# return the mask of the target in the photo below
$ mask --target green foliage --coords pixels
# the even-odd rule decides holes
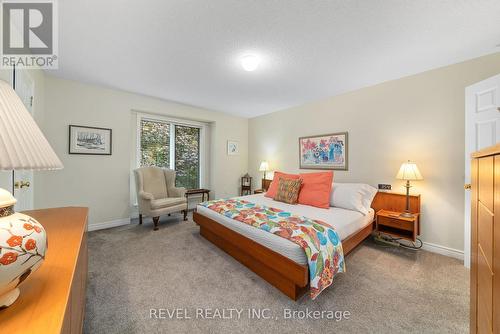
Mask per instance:
[[[199,188],[200,162],[200,129],[186,126],[175,125],[175,155],[174,165],[176,172],[176,186],[181,186],[190,189]],[[145,120],[141,120],[141,166],[156,166],[164,168],[170,168],[170,124],[155,121]]]
[[[165,168],[169,168],[170,159],[169,150],[170,125],[165,123],[146,120],[141,120],[141,166],[155,166]]]
[[[199,188],[200,160],[200,152],[199,148],[200,138],[200,129],[197,128],[175,125],[175,160],[176,180],[176,185],[185,187],[188,189],[192,189]]]

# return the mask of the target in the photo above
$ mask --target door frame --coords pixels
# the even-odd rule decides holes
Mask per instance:
[[[30,210],[34,209],[34,191],[35,185],[34,172],[29,170],[21,171],[12,171],[12,184],[13,196],[17,198],[16,211]],[[33,103],[35,92],[35,79],[28,69],[21,70],[14,68],[13,71],[13,79],[12,86],[17,95],[22,99],[23,104],[25,104],[27,110],[34,119],[35,114],[35,109]],[[28,189],[15,189],[15,180],[20,181],[20,179],[27,179],[30,184]],[[29,83],[27,94],[23,94],[27,92],[18,90],[28,82]],[[29,96],[29,103],[23,99]],[[28,107],[25,103],[31,104]]]

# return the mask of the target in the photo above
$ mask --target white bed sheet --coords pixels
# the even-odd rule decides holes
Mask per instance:
[[[280,209],[296,215],[304,216],[310,218],[320,220],[334,227],[339,236],[342,240],[365,227],[373,221],[374,215],[374,210],[370,209],[368,214],[364,215],[359,212],[340,208],[332,207],[328,209],[323,209],[305,205],[292,205],[276,201],[261,194],[237,197],[259,205],[263,205]],[[300,264],[307,264],[307,259],[304,251],[300,246],[288,240],[267,232],[227,217],[205,207],[198,205],[196,211],[213,220],[238,233]]]

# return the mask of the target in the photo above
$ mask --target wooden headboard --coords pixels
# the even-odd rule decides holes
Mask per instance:
[[[376,212],[382,209],[392,211],[403,212],[406,207],[406,196],[405,194],[385,192],[378,192],[375,197],[373,201],[371,206]],[[413,213],[420,213],[420,195],[410,195],[410,211]]]
[[[266,190],[266,192],[269,188],[270,184],[271,184],[272,180],[264,179],[262,179],[262,189]]]

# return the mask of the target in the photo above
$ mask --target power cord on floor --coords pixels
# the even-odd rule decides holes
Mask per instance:
[[[408,240],[401,241],[404,239],[400,238],[395,238],[391,236],[379,234],[375,236],[375,242],[380,245],[387,247],[401,247],[412,250],[418,250],[422,248],[423,244],[423,242],[417,236],[416,241],[417,242],[406,241]]]

